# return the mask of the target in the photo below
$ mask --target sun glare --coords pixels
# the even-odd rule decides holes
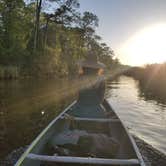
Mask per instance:
[[[121,57],[121,61],[126,64],[135,65],[143,65],[149,63],[161,63],[165,61],[166,61],[166,23],[162,23],[164,24],[157,24],[143,29],[138,32],[134,35],[124,44],[120,50]]]

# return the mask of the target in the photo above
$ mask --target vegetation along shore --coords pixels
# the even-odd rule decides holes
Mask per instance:
[[[166,76],[166,63],[161,63],[163,64],[151,64],[147,65],[144,67],[133,67],[126,70],[124,74],[128,76],[130,76],[134,78],[139,81],[139,85],[142,90],[142,91],[147,98],[149,99],[154,98],[157,100],[163,101],[164,104],[166,101]]]
[[[29,77],[53,77],[57,78],[75,74],[77,61],[80,59],[84,59],[87,55],[87,51],[89,47],[93,50],[97,59],[106,64],[108,68],[113,67],[119,64],[119,61],[115,57],[114,51],[105,43],[102,42],[101,37],[96,34],[96,28],[99,24],[99,20],[96,15],[88,11],[81,13],[79,10],[80,4],[78,0],[69,0],[61,2],[49,0],[43,4],[42,0],[36,1],[23,1],[25,0],[14,1],[2,0],[0,3],[0,54],[0,79],[13,79]],[[52,8],[53,3],[57,3],[56,8]]]

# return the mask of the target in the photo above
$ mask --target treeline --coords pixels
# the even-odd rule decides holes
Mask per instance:
[[[13,78],[35,76],[60,77],[76,73],[76,63],[78,60],[86,57],[88,49],[92,49],[98,59],[106,64],[108,68],[111,66],[116,67],[119,63],[118,59],[113,60],[114,53],[112,49],[108,47],[106,43],[102,43],[100,36],[96,35],[95,29],[98,25],[99,21],[98,17],[93,13],[86,11],[83,14],[79,12],[80,3],[77,0],[9,0],[1,0],[0,3],[0,78]]]
[[[140,68],[142,67],[134,67],[129,69],[125,74],[129,76],[131,76],[138,80],[139,80],[140,85],[143,92],[146,93],[147,97],[149,98],[153,96],[153,98],[155,97],[159,99],[159,100],[166,101],[166,63],[162,63],[164,64],[153,64],[145,65],[147,66]]]

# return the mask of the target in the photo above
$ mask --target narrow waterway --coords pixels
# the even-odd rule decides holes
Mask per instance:
[[[73,81],[65,79],[66,80],[49,80],[45,81],[41,80],[29,81],[25,80],[7,81],[0,81],[0,153],[0,158],[2,158],[15,149],[29,144],[51,120],[63,110],[70,102],[76,98],[76,90],[79,86],[79,82],[76,80]],[[135,134],[143,139],[150,144],[166,154],[166,105],[160,103],[154,100],[148,100],[142,92],[138,85],[138,82],[131,78],[122,76],[117,79],[107,84],[107,97],[112,106],[127,126],[131,132]]]
[[[159,150],[166,154],[166,105],[161,103],[160,101],[153,100],[152,97],[150,99],[145,96],[147,96],[141,89],[137,81],[129,77],[122,76],[112,82],[108,82],[108,85],[107,96],[110,103],[120,117],[131,132],[138,136]],[[155,95],[154,98],[156,98]]]

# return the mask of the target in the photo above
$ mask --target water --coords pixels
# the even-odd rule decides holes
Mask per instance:
[[[30,144],[34,138],[38,135],[43,128],[70,103],[77,97],[76,92],[80,84],[77,79],[73,81],[65,79],[65,80],[51,80],[42,81],[44,80],[26,81],[28,80],[20,81],[0,81],[0,151],[0,158],[2,158],[16,148]],[[134,133],[161,151],[166,153],[166,109],[166,105],[161,103],[154,100],[148,100],[143,94],[139,88],[138,83],[131,78],[127,77],[122,77],[112,82],[108,82],[107,96],[111,104],[116,111],[124,122],[130,129],[130,131]]]
[[[152,99],[152,97],[149,99],[140,88],[138,82],[133,79],[129,77],[121,76],[116,80],[112,82],[108,83],[108,89],[107,96],[110,103],[120,117],[131,132],[138,136],[159,150],[166,154],[166,105],[158,101]]]
[[[10,152],[15,149],[22,146],[28,145],[53,118],[69,104],[74,100],[75,96],[75,91],[71,91],[74,89],[73,85],[73,81],[67,80],[56,80],[52,81],[34,80],[28,80],[30,81],[24,80],[20,81],[16,80],[17,81],[0,81],[0,158],[2,158]]]

